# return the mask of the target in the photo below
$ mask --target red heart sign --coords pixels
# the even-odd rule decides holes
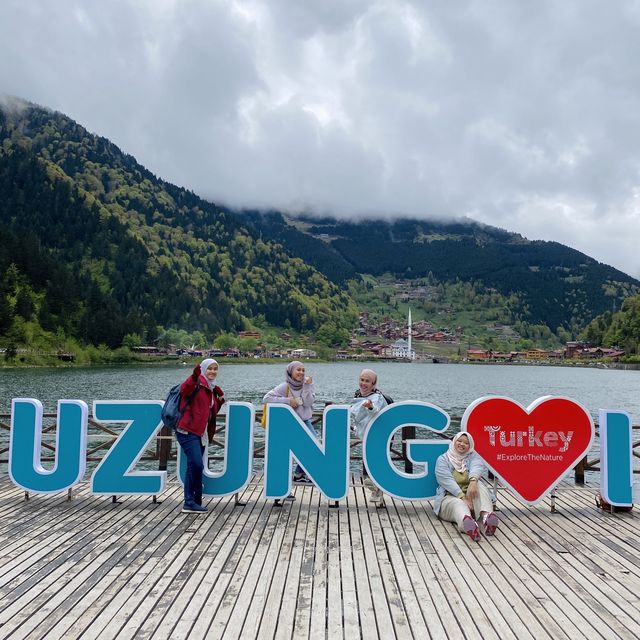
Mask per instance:
[[[541,500],[586,453],[591,446],[594,436],[594,427],[592,418],[580,404],[567,398],[546,396],[537,400],[526,409],[511,399],[500,397],[487,397],[478,399],[468,407],[463,416],[461,428],[473,437],[476,451],[484,460],[489,468],[525,502],[533,504]]]

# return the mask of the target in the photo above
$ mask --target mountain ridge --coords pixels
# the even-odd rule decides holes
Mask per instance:
[[[528,240],[520,235],[467,219],[447,221],[409,219],[349,221],[329,217],[293,216],[276,211],[235,210],[206,201],[191,191],[162,180],[105,138],[92,134],[63,114],[25,103],[18,110],[0,106],[0,218],[7,247],[22,243],[37,263],[45,264],[54,276],[47,280],[11,249],[0,260],[0,299],[6,309],[0,315],[0,335],[9,331],[16,315],[26,322],[37,318],[48,331],[59,331],[94,344],[120,345],[126,334],[137,333],[152,341],[162,328],[173,327],[202,331],[208,335],[245,328],[255,322],[315,333],[322,329],[354,329],[357,308],[347,286],[364,274],[379,277],[389,273],[399,279],[430,278],[441,283],[463,281],[510,299],[509,319],[545,325],[555,333],[559,327],[576,334],[594,318],[640,290],[640,281],[560,243]]]

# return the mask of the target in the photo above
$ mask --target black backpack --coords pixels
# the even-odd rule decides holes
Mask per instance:
[[[181,397],[181,384],[178,384],[171,388],[161,411],[161,418],[164,425],[172,429],[176,429],[179,420],[186,409],[190,404],[198,391],[200,387],[199,381],[194,390],[187,399],[185,404],[182,410],[180,410]]]

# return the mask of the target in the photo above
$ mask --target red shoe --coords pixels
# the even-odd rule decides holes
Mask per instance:
[[[463,528],[465,533],[475,542],[479,542],[481,538],[480,532],[477,524],[475,520],[469,515],[465,515],[463,519]]]
[[[495,532],[499,525],[499,520],[494,512],[489,512],[491,513],[486,514],[483,520],[484,535],[488,536],[494,536]]]

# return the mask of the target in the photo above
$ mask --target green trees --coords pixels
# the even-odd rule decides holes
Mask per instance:
[[[640,294],[625,299],[619,312],[615,313],[607,312],[595,318],[581,334],[581,339],[596,345],[610,347],[615,346],[619,347],[629,354],[638,354],[640,343]]]
[[[159,334],[158,326],[202,333],[205,344],[217,333],[241,330],[253,316],[260,316],[266,324],[291,327],[300,331],[314,331],[326,321],[344,317],[356,322],[349,296],[303,260],[293,257],[280,245],[261,239],[258,233],[244,227],[237,215],[157,178],[106,140],[92,135],[64,116],[28,105],[20,112],[0,112],[0,243],[9,249],[0,258],[0,342],[18,318],[36,322],[46,331],[53,333],[59,328],[87,343],[115,348],[137,336],[146,340]]]

